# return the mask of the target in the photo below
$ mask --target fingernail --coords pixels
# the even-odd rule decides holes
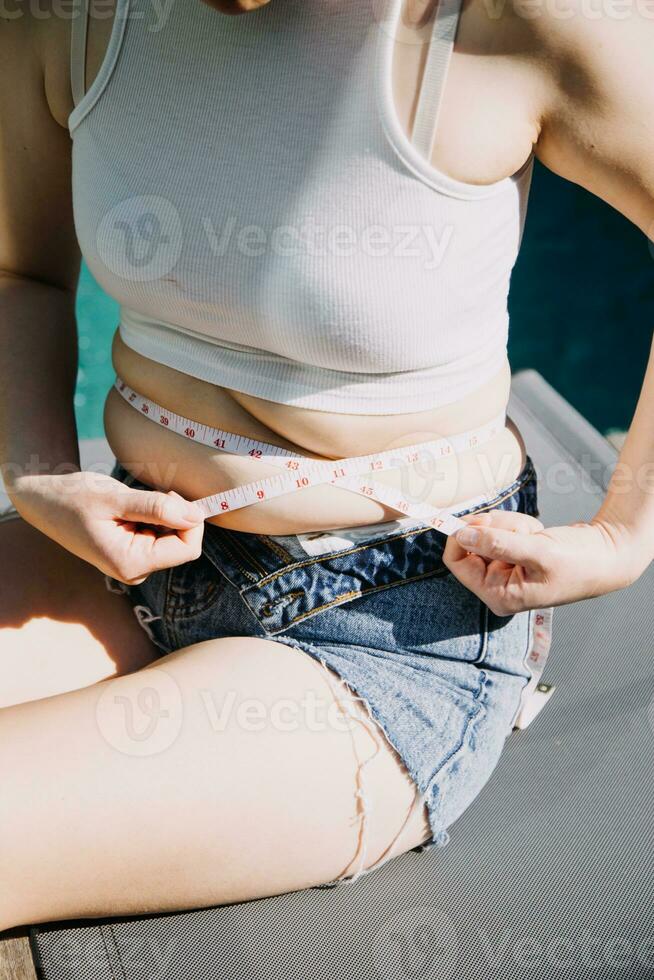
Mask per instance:
[[[461,530],[456,533],[456,538],[459,543],[463,545],[473,545],[478,544],[480,536],[479,532],[471,528],[467,528]]]

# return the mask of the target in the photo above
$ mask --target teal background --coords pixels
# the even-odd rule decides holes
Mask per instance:
[[[509,304],[511,316],[509,351],[513,371],[534,366],[553,386],[603,432],[629,427],[643,379],[654,328],[654,248],[642,232],[609,206],[577,186],[560,179],[536,162],[527,221],[520,256],[514,271]],[[113,379],[109,348],[118,317],[117,305],[100,290],[87,269],[83,267],[77,298],[80,351],[80,366],[75,404],[82,439],[102,435],[102,408],[106,392]]]

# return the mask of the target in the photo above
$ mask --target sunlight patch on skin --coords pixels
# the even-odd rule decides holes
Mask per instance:
[[[3,679],[0,688],[0,707],[31,701],[91,685],[116,673],[116,666],[104,647],[84,625],[58,621],[47,617],[35,617],[17,628],[3,628],[0,632],[0,675]]]

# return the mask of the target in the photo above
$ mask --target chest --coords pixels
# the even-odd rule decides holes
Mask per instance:
[[[529,154],[537,132],[535,122],[538,80],[520,54],[521,39],[507,16],[490,18],[482,0],[464,2],[444,90],[438,127],[430,162],[436,169],[456,179],[474,184],[491,184],[517,171]],[[393,105],[401,128],[410,138],[429,45],[429,29],[414,23],[413,9],[417,0],[387,0],[400,6],[396,35],[391,41]],[[102,0],[101,15],[90,18],[87,51],[87,88],[91,86],[105,59],[114,24],[115,0]],[[300,92],[293,90],[293,71],[274,56],[267,62],[265,30],[256,36],[259,47],[256,61],[275,66],[288,75],[289,87],[275,105],[279,116],[296,112],[298,129],[308,127],[307,138],[311,138],[311,127],[319,123],[301,103]],[[334,70],[339,69],[338,92],[324,92],[326,102],[343,96],[349,82],[344,60],[334,60]],[[234,19],[204,8],[200,0],[188,0],[203,7],[204,16],[230,26],[261,15],[261,11]],[[338,42],[338,0],[305,0],[306,4],[333,8],[334,49],[344,46]],[[368,10],[377,33],[385,31],[379,2],[355,0]],[[147,28],[153,43],[171,29],[160,12]],[[186,64],[186,76],[196,76],[199,90],[202,80],[202,65]],[[240,48],[236,30],[234,34],[235,59],[252,56],[246,47]],[[299,73],[298,54],[302,42],[301,37],[288,48]],[[228,70],[222,60],[225,52],[216,47],[215,72]],[[271,27],[269,50],[281,49]],[[244,99],[253,98],[244,81],[241,93]],[[268,93],[262,89],[260,96],[262,107]],[[329,57],[329,37],[322,47]],[[358,76],[353,72],[350,84],[354,86]],[[323,30],[330,20],[317,22]],[[283,0],[271,0],[271,4],[281,4]]]

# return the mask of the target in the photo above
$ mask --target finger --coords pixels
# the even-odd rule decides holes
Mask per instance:
[[[539,596],[540,584],[527,581],[521,565],[513,565],[496,560],[489,561],[479,555],[468,553],[463,560],[456,563],[451,570],[455,577],[468,589],[475,594],[497,615],[504,616],[529,608],[534,608],[541,604]]]
[[[512,564],[498,560],[487,561],[485,558],[480,559],[485,562],[485,567],[484,588],[491,593],[498,593],[504,590],[511,579],[515,579],[517,574],[518,579],[522,579],[522,566]],[[475,558],[480,558],[481,556],[474,555]]]
[[[203,524],[194,526],[195,527],[185,530],[179,530],[176,532],[178,537],[185,543],[194,549],[202,542],[204,531],[204,522]]]
[[[493,510],[475,514],[465,515],[459,519],[475,527],[491,526],[526,533],[531,533],[545,529],[541,521],[529,515],[517,512]],[[449,536],[445,551],[446,564],[462,560],[471,549],[459,542],[457,533]]]
[[[121,497],[121,508],[119,517],[124,520],[155,524],[175,529],[186,529],[204,524],[204,515],[197,505],[186,500],[174,491],[168,493],[146,490],[144,491],[130,488],[128,493]]]
[[[486,561],[483,557],[472,554],[466,554],[465,558],[452,566],[450,570],[460,583],[484,601],[486,597],[487,589],[486,577],[487,573],[488,565]]]
[[[204,529],[204,523],[184,531],[180,531],[178,535],[167,535],[156,539],[151,545],[151,556],[154,566],[153,570],[170,567],[197,559],[201,554]]]
[[[497,527],[472,526],[456,532],[455,541],[464,552],[471,552],[489,560],[497,560],[514,565],[542,566],[544,551],[548,546],[547,539],[539,533],[534,534],[512,531]]]
[[[520,512],[496,509],[465,515],[459,519],[470,524],[477,524],[488,525],[532,533],[544,529],[544,524],[538,519],[531,515]]]
[[[154,536],[138,532],[134,535],[130,547],[129,564],[140,574],[147,574],[195,560],[200,556],[204,528],[203,524],[172,534]]]

